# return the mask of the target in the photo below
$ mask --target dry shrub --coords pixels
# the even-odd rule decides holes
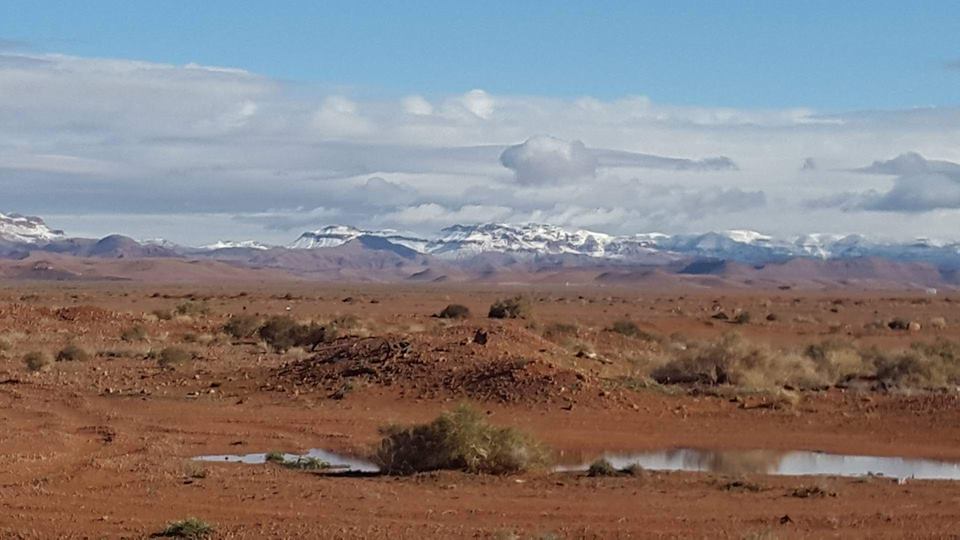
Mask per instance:
[[[223,331],[235,339],[247,339],[252,337],[256,334],[260,327],[261,321],[259,317],[252,315],[240,314],[238,315],[233,315],[227,323],[223,326]]]
[[[168,321],[173,319],[174,315],[173,311],[168,309],[157,309],[152,311],[152,314],[159,320]]]
[[[193,355],[190,351],[177,347],[167,347],[161,350],[157,359],[158,363],[161,367],[170,367],[188,362],[193,359]]]
[[[147,331],[145,327],[141,325],[135,325],[130,327],[129,327],[122,330],[120,336],[123,341],[132,342],[145,341],[147,338]]]
[[[56,357],[56,362],[75,361],[87,361],[91,359],[90,353],[78,346],[73,344],[69,344],[59,351]]]
[[[618,475],[618,470],[607,460],[602,458],[593,462],[589,467],[587,473],[588,477],[610,477]]]
[[[874,371],[872,363],[868,362],[853,344],[836,340],[831,340],[809,345],[803,354],[814,362],[818,371],[825,376],[828,381],[835,384],[847,381],[854,377],[871,375]]]
[[[314,323],[306,324],[300,324],[290,317],[286,316],[275,316],[269,318],[259,329],[258,334],[260,338],[276,351],[283,352],[295,347],[301,347],[313,349],[323,343],[330,341],[333,337],[328,331],[326,327]]]
[[[191,540],[201,540],[209,537],[213,534],[214,528],[209,524],[197,518],[191,517],[186,519],[169,523],[163,530],[152,535],[158,537],[166,537],[183,538]]]
[[[206,302],[186,301],[176,306],[175,311],[177,315],[194,317],[204,316],[210,314],[210,308]]]
[[[824,386],[828,381],[816,369],[815,364],[808,358],[796,354],[777,352],[765,347],[748,342],[736,334],[727,334],[714,342],[689,346],[684,350],[676,352],[676,357],[651,372],[652,379],[662,384],[683,384],[732,385],[750,388],[770,388],[788,386],[799,388],[815,388]]]
[[[446,319],[465,319],[470,317],[470,311],[468,307],[460,304],[449,304],[441,311],[435,317]]]
[[[653,342],[659,341],[658,337],[641,329],[636,323],[628,319],[622,319],[614,322],[608,330],[625,336]]]
[[[435,470],[458,470],[472,473],[501,474],[517,473],[544,466],[548,463],[548,453],[542,445],[529,436],[512,428],[490,426],[480,412],[466,405],[462,405],[452,411],[445,412],[430,423],[410,426],[391,426],[380,429],[383,438],[373,458],[383,473],[404,475]]]
[[[23,361],[28,371],[37,372],[48,369],[52,363],[50,356],[46,353],[38,351],[28,352],[23,358]]]
[[[528,300],[522,296],[515,296],[515,297],[498,300],[491,305],[488,315],[489,318],[506,319],[521,319],[530,318],[532,311],[531,305]]]

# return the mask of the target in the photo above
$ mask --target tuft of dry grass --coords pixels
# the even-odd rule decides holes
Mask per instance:
[[[39,351],[32,351],[23,356],[23,361],[28,371],[34,372],[45,371],[52,365],[52,360],[47,353]]]

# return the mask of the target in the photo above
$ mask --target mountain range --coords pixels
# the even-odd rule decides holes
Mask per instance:
[[[302,234],[287,246],[274,246],[251,240],[219,242],[201,247],[180,246],[160,239],[140,241],[117,234],[98,239],[68,237],[63,231],[49,228],[41,218],[0,213],[0,275],[8,277],[72,279],[95,278],[137,279],[137,275],[107,275],[87,268],[87,272],[58,271],[56,265],[76,266],[67,259],[104,260],[152,260],[155,266],[163,264],[182,269],[183,263],[229,265],[238,279],[261,272],[298,279],[366,281],[442,281],[581,282],[659,286],[680,285],[712,286],[717,285],[756,286],[930,288],[960,285],[960,243],[940,243],[924,240],[900,243],[875,241],[861,235],[809,234],[784,240],[745,229],[693,234],[644,233],[619,236],[585,230],[569,230],[549,224],[502,224],[452,225],[431,238],[392,230],[368,230],[334,224]],[[124,266],[112,265],[114,273]]]

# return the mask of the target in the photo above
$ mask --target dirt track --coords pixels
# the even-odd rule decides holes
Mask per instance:
[[[17,338],[0,367],[0,538],[144,538],[174,520],[194,515],[216,525],[216,538],[623,537],[946,537],[960,530],[960,484],[944,481],[910,481],[902,485],[888,479],[803,478],[647,472],[638,478],[588,478],[579,473],[535,474],[500,478],[441,472],[405,478],[344,478],[264,466],[192,463],[195,455],[323,448],[351,453],[368,452],[383,424],[426,420],[459,401],[457,393],[426,392],[421,380],[385,385],[363,383],[338,401],[313,385],[283,385],[276,370],[298,359],[266,352],[254,345],[220,340],[205,345],[187,344],[203,352],[196,361],[169,371],[144,358],[99,356],[87,362],[56,363],[49,371],[27,374],[18,355],[26,348],[56,348],[73,339],[96,351],[133,348],[116,337],[124,326],[143,320],[154,343],[180,343],[185,333],[212,333],[228,314],[242,310],[281,314],[289,305],[298,317],[354,313],[382,333],[408,336],[431,361],[459,362],[469,349],[463,338],[477,327],[490,328],[495,339],[470,362],[514,356],[535,359],[548,378],[569,369],[582,374],[583,390],[559,400],[481,400],[492,422],[527,429],[557,450],[587,459],[606,450],[637,450],[687,446],[724,449],[810,449],[841,453],[960,459],[960,401],[952,395],[916,396],[830,391],[807,396],[793,409],[751,408],[725,398],[606,390],[601,381],[608,367],[565,355],[552,344],[529,336],[523,322],[495,324],[475,315],[502,291],[352,289],[295,290],[284,300],[285,289],[208,290],[213,313],[188,320],[157,321],[143,315],[183,300],[169,297],[204,291],[107,288],[91,286],[78,289],[6,289],[0,298],[0,322]],[[913,335],[877,331],[858,338],[882,344],[951,335],[953,304],[940,299],[849,297],[835,313],[833,297],[770,300],[742,295],[722,300],[756,312],[767,309],[819,319],[815,322],[756,323],[742,329],[746,335],[779,343],[801,343],[836,334],[834,319],[858,332],[879,311],[923,320],[942,315],[951,323],[945,330],[923,330]],[[557,293],[536,306],[539,319],[600,327],[627,313],[652,331],[717,334],[726,328],[707,321],[716,295],[678,299],[581,291]],[[452,300],[468,304],[476,312],[469,322],[447,325],[428,317]],[[799,498],[791,495],[795,489],[815,484],[834,496]],[[756,485],[757,491],[727,489],[733,479]]]

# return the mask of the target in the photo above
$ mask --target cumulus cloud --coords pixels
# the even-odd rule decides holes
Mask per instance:
[[[845,211],[871,211],[917,213],[946,209],[960,209],[960,164],[939,160],[929,160],[917,153],[911,152],[902,154],[892,159],[874,161],[871,165],[855,169],[856,172],[870,174],[895,176],[892,187],[885,192],[872,189],[861,192],[847,192],[812,200],[806,202],[807,207],[818,208],[838,207]]]
[[[598,163],[597,157],[580,141],[570,142],[544,135],[536,135],[522,143],[508,147],[501,153],[500,160],[503,166],[513,171],[518,182],[522,184],[533,184],[554,183],[575,179],[591,177],[596,174]]]

